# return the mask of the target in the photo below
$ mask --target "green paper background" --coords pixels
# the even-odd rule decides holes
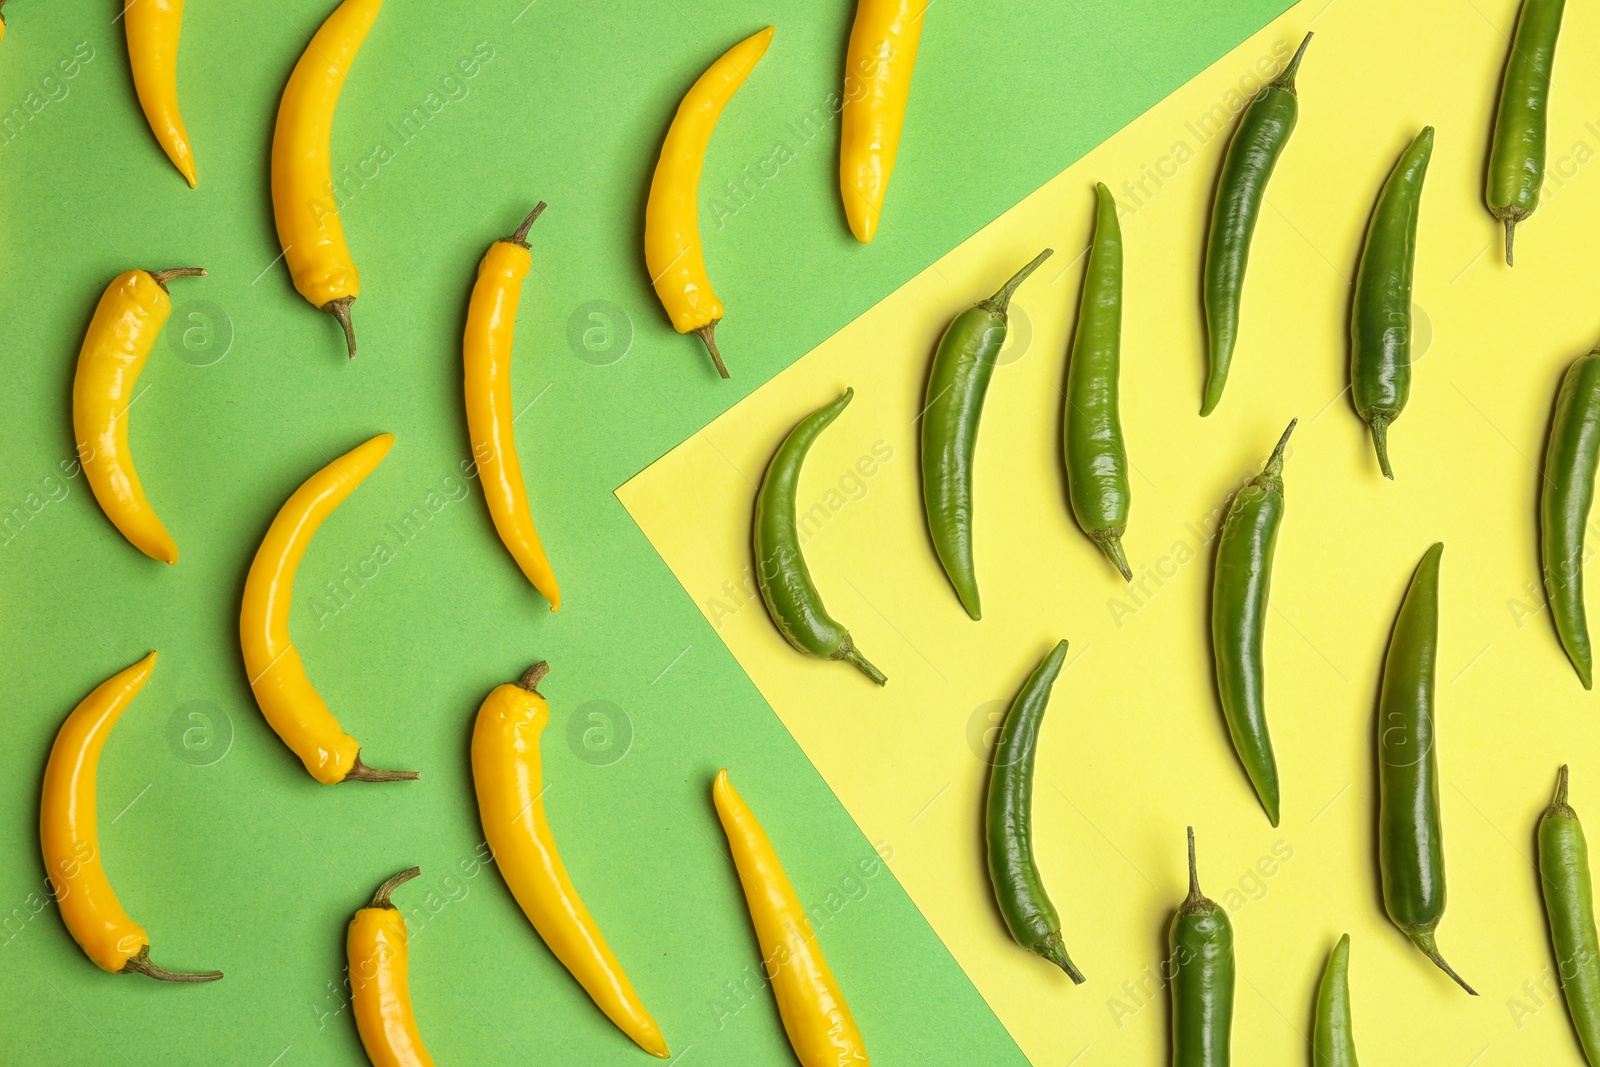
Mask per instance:
[[[0,306],[7,374],[0,400],[0,686],[6,771],[0,785],[0,1059],[31,1064],[355,1064],[365,1062],[341,990],[344,924],[382,878],[416,862],[425,873],[397,895],[414,933],[412,985],[420,1026],[439,1063],[646,1063],[550,957],[491,868],[482,866],[466,747],[477,702],[539,657],[551,662],[546,806],[574,878],[679,1057],[693,1065],[793,1063],[769,995],[733,992],[759,956],[708,795],[712,774],[725,764],[773,837],[804,900],[839,908],[819,934],[877,1064],[1022,1063],[1022,1056],[922,919],[864,839],[612,495],[619,485],[1281,12],[1286,0],[1022,0],[935,4],[928,17],[904,143],[881,236],[868,248],[850,239],[837,203],[835,93],[853,4],[719,1],[618,5],[491,0],[462,8],[391,0],[358,58],[337,114],[334,159],[353,166],[385,145],[393,156],[352,192],[342,216],[365,283],[355,314],[362,355],[348,364],[335,324],[298,298],[277,255],[266,168],[278,93],[328,0],[189,5],[179,78],[201,184],[191,193],[152,140],[134,100],[116,4],[66,6],[11,0],[0,66]],[[235,631],[240,590],[254,547],[284,497],[325,461],[383,429],[399,437],[388,460],[324,527],[299,573],[294,634],[312,677],[373,765],[421,769],[417,785],[319,787],[259,718],[242,673]],[[45,897],[36,833],[39,778],[57,725],[83,694],[154,647],[162,660],[107,746],[99,775],[102,846],[112,883],[168,968],[227,971],[217,985],[180,988],[99,973],[77,949]],[[519,449],[567,605],[552,617],[497,542],[475,486],[460,476],[467,451],[459,391],[459,337],[476,259],[541,197],[552,206],[534,230],[516,367]],[[212,275],[172,283],[176,312],[144,373],[131,436],[147,492],[183,550],[175,569],[149,561],[120,539],[71,468],[70,381],[83,331],[105,282],[122,270],[191,264]],[[734,380],[717,382],[697,341],[673,334],[650,291],[638,247],[644,196],[660,138],[681,93],[720,50],[776,18],[776,43],[721,120],[701,187],[707,258],[729,315],[718,332]],[[341,605],[326,590],[382,543],[395,557]],[[407,143],[392,126],[433,94],[446,102]],[[64,79],[57,65],[75,51],[92,57]],[[748,178],[781,157],[775,178]],[[456,66],[479,50],[473,77]]]

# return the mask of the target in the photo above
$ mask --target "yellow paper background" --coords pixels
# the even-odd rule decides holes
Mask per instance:
[[[1157,982],[1171,912],[1185,892],[1183,826],[1197,827],[1203,888],[1228,906],[1236,930],[1235,1064],[1307,1063],[1313,1001],[1327,951],[1350,932],[1355,1030],[1362,1058],[1374,1063],[1581,1064],[1555,984],[1532,850],[1558,763],[1571,762],[1577,810],[1600,813],[1599,696],[1584,693],[1558,647],[1537,587],[1538,472],[1553,394],[1565,365],[1600,337],[1600,165],[1600,70],[1583,53],[1600,35],[1600,10],[1570,5],[1556,64],[1546,201],[1517,235],[1518,267],[1504,267],[1498,229],[1482,203],[1484,158],[1516,0],[1396,4],[1375,0],[1309,0],[1277,21],[623,487],[620,498],[870,840],[890,843],[894,873],[1027,1055],[1039,1065],[1164,1063],[1169,1005]],[[1424,549],[1444,540],[1438,729],[1449,893],[1440,949],[1482,995],[1471,999],[1430,966],[1386,920],[1375,874],[1373,716],[1379,670],[1398,602]],[[1234,756],[1212,692],[1207,615],[1213,528],[1232,490],[1255,472],[1290,417],[1297,415],[1267,637],[1268,709],[1283,782],[1283,826],[1269,827]],[[1127,549],[1137,580],[1128,590],[1069,516],[1060,455],[1061,391],[1098,179],[1122,205],[1125,254],[1122,411],[1134,479]],[[1012,338],[989,392],[976,469],[976,542],[984,621],[967,620],[934,557],[923,521],[916,426],[930,355],[945,325],[1048,243],[1057,253],[1017,294]],[[1416,280],[1418,343],[1412,398],[1389,438],[1397,481],[1384,482],[1346,392],[1348,288],[1375,195],[1399,152],[1429,122],[1438,135],[1422,209]],[[1198,273],[1215,174],[1235,110],[1310,28],[1317,33],[1300,74],[1301,121],[1272,182],[1255,239],[1233,376],[1217,413],[1198,418],[1205,355]],[[991,901],[980,835],[988,730],[1039,658],[1062,636],[1073,644],[1042,733],[1034,806],[1038,859],[1087,984],[1079,988],[1011,943]],[[820,503],[804,552],[830,609],[891,681],[879,692],[846,665],[809,661],[783,643],[750,586],[750,506],[768,459],[791,425],[851,384],[857,398],[812,450],[801,487],[802,511]]]

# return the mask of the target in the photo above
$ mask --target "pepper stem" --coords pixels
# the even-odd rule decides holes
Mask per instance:
[[[369,767],[362,762],[358,754],[351,769],[341,781],[386,782],[419,780],[420,772],[377,769]]]
[[[705,344],[718,372],[723,379],[729,379],[730,375],[722,359],[714,338],[714,328],[718,320],[714,320],[706,325],[696,328],[693,332],[700,336]]]
[[[991,297],[981,302],[978,306],[1002,316],[1007,313],[1009,303],[1016,289],[1047,259],[1053,254],[1053,249],[1046,248],[1008,280],[1002,288]]]
[[[1405,931],[1417,947],[1440,969],[1471,995],[1478,996],[1477,992],[1460,977],[1441,956],[1437,949],[1434,935],[1432,929],[1409,929]]]
[[[356,356],[357,346],[351,315],[351,306],[355,298],[351,296],[336,298],[323,305],[320,310],[332,315],[339,323],[343,329],[347,343],[348,357],[353,360]]]
[[[1371,433],[1378,461],[1381,471],[1386,478],[1393,480],[1394,476],[1387,452],[1387,430],[1390,420],[1386,417],[1377,417],[1370,421]]]
[[[127,960],[119,973],[138,973],[162,981],[180,983],[202,983],[220,980],[224,976],[222,971],[202,972],[198,973],[170,971],[151,962],[149,958],[149,945],[143,945],[135,955]]]
[[[531,227],[548,205],[541,200],[523,221],[515,232],[504,240],[509,243],[525,248],[529,247],[526,238]]]
[[[1189,882],[1189,889],[1188,902],[1196,902],[1206,899],[1200,889],[1198,881],[1195,836],[1193,826],[1188,826],[1187,831]]]
[[[548,662],[541,660],[532,665],[515,684],[528,691],[538,695],[537,685],[549,672]]]
[[[1075,984],[1084,984],[1085,978],[1072,962],[1065,949],[1062,933],[1058,930],[1052,932],[1042,941],[1034,947],[1034,953],[1061,968]]]
[[[1514,237],[1516,222],[1514,218],[1507,216],[1504,220],[1506,259],[1507,267],[1513,266],[1513,255]]]
[[[834,657],[850,663],[858,668],[880,687],[886,686],[887,680],[885,675],[862,655],[847,634]]]
[[[1552,806],[1559,807],[1567,807],[1567,802],[1569,778],[1569,769],[1567,765],[1562,765],[1559,769],[1556,790]]]
[[[1289,439],[1299,420],[1295,417],[1288,425],[1267,462],[1263,473],[1272,476],[1281,474],[1285,449]]]
[[[1120,538],[1126,527],[1091,532],[1090,537],[1100,548],[1105,555],[1117,568],[1125,582],[1132,582],[1132,575]]]
[[[207,271],[203,268],[197,267],[181,267],[147,272],[152,279],[166,292],[166,282],[170,279],[178,277],[201,276],[207,275]],[[0,5],[3,5],[4,0],[0,0]]]
[[[401,885],[420,875],[420,866],[414,866],[392,876],[378,887],[367,907],[371,908],[394,909],[390,899],[393,892]]]
[[[1278,88],[1293,92],[1295,88],[1295,78],[1302,59],[1315,33],[1308,32],[1291,59],[1284,69],[1272,84]]]

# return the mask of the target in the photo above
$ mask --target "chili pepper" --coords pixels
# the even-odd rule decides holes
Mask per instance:
[[[1282,72],[1253,98],[1245,109],[1224,156],[1210,222],[1204,268],[1203,299],[1209,342],[1209,370],[1200,415],[1206,416],[1216,409],[1225,387],[1237,339],[1240,305],[1252,241],[1269,179],[1297,124],[1298,106],[1295,81],[1299,65],[1314,34],[1308,33]]]
[[[801,550],[796,518],[796,494],[803,463],[814,441],[850,403],[854,390],[848,388],[842,397],[807,416],[791,431],[772,458],[756,497],[753,540],[757,584],[775,626],[795,649],[814,658],[845,661],[857,667],[881,687],[888,679],[860,653],[848,631],[829,615],[813,581]]]
[[[383,782],[418,779],[418,772],[373,769],[361,762],[359,742],[344,732],[308,678],[289,632],[289,617],[297,568],[319,526],[381,462],[395,441],[392,434],[381,433],[315,472],[283,505],[262,540],[246,577],[240,619],[240,639],[248,678],[258,705],[268,723],[320,783],[331,784],[347,781]]]
[[[859,0],[847,50],[841,118],[840,189],[846,217],[852,233],[861,243],[870,243],[877,231],[887,188],[895,164],[928,0]]]
[[[1435,933],[1446,906],[1446,892],[1436,746],[1435,680],[1438,637],[1438,589],[1442,542],[1428,549],[1413,577],[1397,617],[1384,666],[1379,703],[1379,855],[1383,897],[1390,918],[1428,958],[1472,995],[1478,995],[1445,961],[1437,950]]]
[[[1320,983],[1316,1005],[1313,1045],[1315,1067],[1358,1067],[1353,1036],[1348,981],[1349,935],[1345,933],[1331,953]]]
[[[922,472],[925,509],[936,553],[964,608],[974,620],[982,617],[975,573],[972,542],[974,456],[984,400],[1008,327],[1008,305],[1015,290],[1053,251],[1047,248],[1013,276],[998,292],[956,316],[941,338],[932,363],[922,417]]]
[[[480,263],[469,306],[464,341],[464,388],[468,428],[474,461],[496,531],[528,580],[549,600],[552,612],[560,607],[560,590],[532,519],[514,437],[511,372],[514,330],[522,283],[533,263],[526,235],[546,206],[541,200],[512,236],[493,242]]]
[[[357,1029],[368,1058],[375,1067],[432,1067],[434,1061],[426,1050],[414,1019],[408,979],[408,933],[405,918],[389,900],[394,890],[420,874],[419,866],[399,872],[379,886],[370,902],[356,912],[349,925],[347,935],[347,953],[352,1005]]]
[[[151,272],[135,269],[112,280],[99,301],[80,350],[73,386],[73,423],[79,459],[93,493],[104,514],[132,545],[153,559],[174,565],[179,549],[149,503],[129,450],[129,423],[137,379],[172,308],[165,282],[173,278],[206,274],[202,268],[186,267]]]
[[[1098,183],[1096,224],[1084,280],[1080,308],[1068,366],[1063,423],[1063,444],[1070,501],[1077,523],[1120,572],[1126,582],[1133,579],[1120,541],[1127,527],[1131,495],[1119,407],[1120,345],[1123,261],[1121,233],[1114,200],[1104,183]]]
[[[1351,319],[1351,390],[1358,416],[1368,423],[1382,474],[1394,478],[1387,452],[1387,430],[1405,408],[1410,392],[1412,325],[1411,299],[1420,198],[1433,144],[1434,128],[1425,127],[1401,156],[1381,192],[1370,223],[1357,272]]]
[[[1541,560],[1545,587],[1558,638],[1586,690],[1593,687],[1593,662],[1584,606],[1582,565],[1585,558],[1585,532],[1593,500],[1596,471],[1600,464],[1600,347],[1570,364],[1557,395],[1541,484]]]
[[[1197,876],[1193,827],[1188,828],[1189,892],[1174,917],[1169,932],[1169,962],[1173,1009],[1172,1042],[1174,1067],[1227,1067],[1230,1061],[1231,1029],[1235,981],[1233,931],[1225,909],[1201,893]]]
[[[762,971],[770,983],[785,1030],[801,1067],[868,1067],[866,1047],[848,1006],[818,944],[810,920],[765,831],[722,769],[716,776],[712,792],[714,804],[729,845],[763,957]]]
[[[1600,1063],[1600,941],[1594,917],[1592,887],[1586,839],[1576,812],[1567,802],[1568,766],[1560,767],[1554,798],[1543,814],[1538,828],[1538,860],[1543,894],[1558,971],[1570,1017],[1589,1065]]]
[[[298,292],[314,306],[333,316],[344,330],[350,359],[356,356],[356,340],[351,319],[351,306],[360,294],[360,277],[344,236],[332,175],[330,142],[334,113],[346,76],[380,9],[383,0],[343,0],[316,32],[293,70],[281,98],[271,150],[271,184],[276,226],[284,257]]]
[[[1236,493],[1222,525],[1216,556],[1211,615],[1211,634],[1219,699],[1232,742],[1272,826],[1278,826],[1280,806],[1279,778],[1268,729],[1264,696],[1264,636],[1276,542],[1285,507],[1282,467],[1285,447],[1297,421],[1291,421],[1262,471]]]
[[[184,0],[125,0],[123,11],[130,66],[137,96],[152,132],[170,160],[193,189],[197,182],[194,160],[178,103],[176,70]]]
[[[1515,227],[1535,212],[1544,178],[1550,82],[1565,0],[1525,0],[1521,6],[1500,93],[1490,151],[1486,185],[1486,201],[1492,215],[1504,225],[1507,266],[1512,266]]]
[[[698,219],[698,189],[707,146],[721,112],[766,51],[776,31],[769,26],[730,48],[703,73],[683,98],[666,135],[652,180],[645,209],[644,246],[646,262],[653,286],[675,329],[680,333],[694,332],[703,340],[721,378],[730,377],[714,339],[714,329],[725,311],[714,291],[705,266]]]
[[[1041,661],[1019,693],[1004,722],[995,749],[988,790],[986,816],[986,847],[991,884],[1007,928],[1019,945],[1061,968],[1076,985],[1085,981],[1065,949],[1059,916],[1048,896],[1033,854],[1032,801],[1033,777],[1039,731],[1051,691],[1065,659],[1068,643],[1064,639]]]
[[[563,864],[545,814],[539,740],[550,719],[549,706],[536,687],[549,671],[544,661],[534,664],[517,683],[498,685],[482,703],[475,723],[471,748],[473,778],[482,827],[500,873],[529,921],[554,955],[616,1026],[642,1049],[659,1058],[670,1058],[667,1044],[574,887]]]
[[[90,959],[103,970],[116,974],[143,974],[162,981],[195,983],[222,979],[222,972],[189,973],[168,971],[149,961],[150,942],[146,931],[125,913],[104,872],[99,845],[97,817],[97,769],[104,743],[121,715],[146,684],[158,656],[153,652],[99,685],[81,701],[63,723],[54,742],[45,771],[40,803],[40,839],[47,876],[66,928]]]

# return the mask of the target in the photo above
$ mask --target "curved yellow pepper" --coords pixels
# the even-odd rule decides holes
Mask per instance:
[[[898,150],[927,0],[860,0],[847,51],[841,126],[840,183],[842,200],[850,228],[859,241],[869,243],[877,231],[886,192]]]
[[[80,351],[73,384],[73,421],[77,451],[92,492],[104,513],[129,542],[149,557],[172,565],[178,559],[178,547],[148,502],[129,450],[129,419],[136,381],[172,308],[165,282],[172,277],[205,275],[201,268],[180,268],[153,272],[138,270],[119,275],[105,290],[93,316]]]
[[[193,983],[222,979],[222,972],[184,973],[167,971],[149,961],[149,939],[145,929],[126,914],[107,879],[101,862],[97,823],[97,765],[107,737],[125,709],[145,685],[158,657],[152,653],[99,685],[65,719],[55,739],[45,772],[40,803],[40,840],[46,872],[64,923],[74,939],[97,966],[114,974],[144,974],[160,980]]]
[[[408,933],[404,916],[390,903],[390,896],[398,887],[421,873],[417,866],[394,875],[377,889],[370,903],[356,912],[347,930],[347,954],[353,1012],[362,1044],[373,1067],[433,1067],[434,1062],[424,1046],[414,1019],[408,983]]]
[[[125,0],[123,16],[131,70],[138,99],[153,133],[168,157],[193,189],[197,183],[195,164],[177,98],[177,61],[184,0]]]
[[[619,1029],[644,1050],[664,1060],[670,1056],[667,1044],[573,886],[559,854],[544,812],[539,740],[550,719],[548,704],[535,688],[549,668],[543,661],[534,665],[517,683],[499,685],[482,703],[475,723],[471,751],[472,769],[481,822],[496,865],[511,892],[546,945]]]
[[[271,150],[271,184],[276,228],[295,287],[314,306],[336,318],[344,330],[350,359],[357,353],[351,317],[351,305],[360,293],[359,273],[351,257],[340,220],[330,161],[332,122],[339,95],[352,62],[378,14],[383,0],[343,0],[317,31],[294,68],[281,98]]]
[[[714,339],[714,328],[725,312],[713,289],[705,265],[698,221],[698,188],[709,139],[723,109],[768,48],[775,31],[770,26],[729,49],[702,74],[683,99],[668,130],[652,180],[645,211],[644,246],[647,268],[657,295],[678,333],[695,332],[702,338],[722,379],[729,376]]]
[[[560,608],[560,590],[532,519],[514,438],[511,372],[514,330],[522,282],[532,265],[526,234],[546,205],[541,201],[512,236],[494,242],[481,261],[469,305],[463,347],[465,409],[473,458],[496,531],[526,577],[549,600],[552,612]]]
[[[319,782],[416,780],[417,772],[370,769],[361,761],[359,742],[344,732],[308,678],[288,630],[295,572],[315,532],[326,519],[380,463],[395,442],[392,434],[384,433],[371,439],[317,471],[285,502],[263,538],[246,578],[240,618],[240,640],[249,682],[264,718]]]
[[[725,769],[718,772],[713,789],[714,804],[728,840],[763,956],[763,970],[769,979],[788,1038],[802,1067],[866,1067],[869,1062],[863,1040],[816,940],[808,918],[768,838],[752,812],[732,786]]]

